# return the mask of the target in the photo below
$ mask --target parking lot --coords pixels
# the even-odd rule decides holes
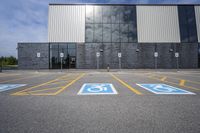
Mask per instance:
[[[182,70],[178,71],[174,70],[112,70],[110,73],[105,70],[66,70],[62,71],[40,70],[39,72],[33,71],[7,71],[0,74],[0,133],[81,133],[151,133],[200,133],[200,70]]]

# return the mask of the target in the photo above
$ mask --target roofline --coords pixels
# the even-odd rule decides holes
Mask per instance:
[[[58,3],[49,3],[49,6],[54,5],[94,5],[101,6],[99,5],[110,6],[115,6],[113,5],[118,6],[177,6],[181,5],[190,6],[200,6],[200,3],[196,4],[185,4],[187,3],[179,4],[181,3],[173,4],[154,4],[156,3],[152,4],[127,4],[129,3],[125,4],[126,3],[120,4],[121,3],[117,4],[119,3],[115,4],[111,4],[107,3],[106,4],[102,3],[72,3],[74,4],[70,3],[72,4]]]

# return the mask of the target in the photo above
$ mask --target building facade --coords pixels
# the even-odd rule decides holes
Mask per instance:
[[[146,68],[198,68],[200,64],[200,6],[198,5],[115,5],[105,5],[100,4],[96,5],[92,4],[88,5],[83,5],[49,4],[48,29],[48,43],[18,43],[18,63],[20,69],[36,69],[40,68],[49,69],[59,69],[61,66],[61,59],[63,68],[94,69],[98,68],[103,69],[108,66],[112,69],[125,68],[123,69]],[[40,57],[37,57],[37,53],[40,53]],[[63,57],[60,57],[60,53],[63,53]]]

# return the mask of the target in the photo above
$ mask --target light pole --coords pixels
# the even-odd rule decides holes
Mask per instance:
[[[155,69],[157,69],[157,64],[158,52],[154,52],[155,62]]]
[[[40,59],[41,55],[40,52],[37,52],[38,64],[38,73],[40,69]]]
[[[121,60],[122,54],[120,53],[122,52],[118,53],[119,65],[119,70],[121,70]]]
[[[62,62],[64,55],[64,53],[60,53],[61,61],[61,73],[62,71]]]
[[[177,73],[179,69],[179,53],[177,52],[175,52],[176,61]]]
[[[97,69],[99,69],[99,62],[100,52],[96,52],[97,64]]]

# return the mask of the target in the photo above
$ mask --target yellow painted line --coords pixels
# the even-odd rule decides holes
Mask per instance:
[[[196,78],[200,77],[199,75],[191,75],[191,73],[184,73],[186,74],[182,73],[169,73],[171,74],[175,74],[184,76]]]
[[[54,90],[64,87],[62,86],[58,86],[60,87],[47,88],[37,90],[31,91],[26,92],[29,93],[31,93],[29,94],[34,93],[48,90]]]
[[[30,95],[41,96],[51,96],[55,94],[53,93],[35,93],[37,94],[32,94]]]
[[[22,93],[26,91],[30,90],[35,88],[40,87],[51,83],[60,79],[59,78],[54,79],[47,82],[16,92],[10,95],[17,95],[18,93]],[[60,78],[62,78],[62,77],[66,77],[66,75],[63,76],[61,77]],[[67,75],[68,76],[68,75]]]
[[[21,96],[30,95],[27,93],[17,93],[13,95],[17,96]],[[12,95],[12,94],[11,93],[11,95]]]
[[[165,81],[167,78],[168,77],[163,77],[162,76],[161,81]]]
[[[26,77],[14,79],[3,81],[0,82],[0,83],[4,83],[12,81],[16,81],[24,79],[28,79],[41,76],[45,75],[47,74],[43,74],[41,75],[37,75]]]
[[[185,84],[185,80],[180,80],[179,84],[180,86],[184,86]]]
[[[167,77],[171,79],[182,80],[186,80],[184,81],[196,84],[200,84],[200,82],[197,82],[189,80],[178,78],[173,77],[169,76]],[[164,76],[166,75],[161,74]],[[186,75],[181,74],[184,76]],[[155,73],[154,75],[156,75]],[[177,73],[177,75],[178,75],[178,74]]]
[[[200,89],[189,86],[185,86],[184,84],[183,88],[184,87],[195,90],[200,91]],[[163,82],[176,85],[181,86],[179,84],[172,82],[166,81],[162,81]],[[161,80],[153,77],[147,77],[155,80],[161,81]]]
[[[57,85],[62,84],[67,82],[65,81],[58,81],[56,82],[50,83],[50,85]],[[70,81],[70,80],[69,79],[69,81]]]
[[[49,83],[52,85],[63,84],[65,82],[66,84],[67,81],[71,81],[73,79],[71,78],[67,79],[69,80],[65,80],[61,79],[60,81],[60,79],[56,81]]]
[[[132,87],[117,77],[112,74],[111,75],[112,77],[126,87],[130,90],[138,95],[142,95],[142,93],[136,89]]]
[[[34,94],[34,93],[30,95],[43,96],[52,96],[54,94],[52,93],[38,93]],[[31,94],[26,93],[21,93],[19,94],[14,95],[17,96],[27,96]]]
[[[57,95],[63,91],[68,87],[70,86],[83,77],[85,74],[83,74],[85,73],[81,74],[76,78],[69,83],[65,86],[63,87],[59,90],[52,95]]]

